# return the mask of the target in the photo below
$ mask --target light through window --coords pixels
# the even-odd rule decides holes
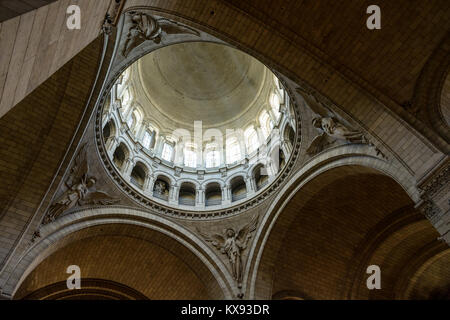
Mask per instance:
[[[197,163],[197,156],[195,151],[191,149],[187,149],[186,147],[184,154],[184,165],[188,167],[192,167],[195,168]]]
[[[213,150],[206,153],[206,167],[209,168],[218,167],[220,164],[220,155],[219,151]]]
[[[241,152],[239,143],[237,139],[238,138],[233,137],[228,139],[227,140],[227,146],[226,151],[227,159],[227,163],[233,163],[241,159]]]
[[[269,115],[266,110],[260,115],[260,119],[259,117],[261,128],[265,139],[266,138],[270,135],[271,130],[272,132],[273,125]]]
[[[247,152],[250,153],[254,152],[259,146],[259,143],[257,133],[255,129],[251,127],[252,128],[248,128],[245,132],[245,136],[247,147]]]
[[[151,134],[147,131],[146,131],[143,138],[143,145],[146,149],[150,149],[151,138]]]
[[[162,153],[161,157],[165,160],[167,161],[171,161],[173,152],[173,146],[167,143],[165,143],[163,147]]]
[[[270,99],[270,103],[274,114],[277,119],[279,118],[280,114],[279,110],[280,106],[280,99],[278,95],[274,93],[273,93]]]

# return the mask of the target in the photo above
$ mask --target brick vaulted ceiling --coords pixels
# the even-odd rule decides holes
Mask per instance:
[[[398,104],[402,104],[412,99],[415,84],[423,67],[434,50],[443,40],[450,28],[450,2],[446,0],[412,1],[376,1],[381,10],[381,30],[371,31],[366,28],[366,8],[375,1],[350,0],[340,1],[290,0],[284,1],[252,0],[245,1],[235,0],[222,0],[244,11],[278,30],[294,41],[302,45],[344,74],[353,73]]]
[[[376,1],[382,11],[382,30],[370,31],[365,28],[366,8],[373,2],[354,0],[338,1],[294,0],[275,1],[257,0],[215,0],[206,2],[198,1],[155,1],[146,4],[165,10],[177,12],[186,17],[201,20],[220,18],[227,25],[242,29],[240,41],[259,30],[245,30],[229,16],[222,16],[218,8],[231,7],[269,27],[291,43],[303,48],[355,84],[373,95],[388,107],[395,109],[414,98],[414,92],[424,67],[438,47],[447,41],[450,27],[450,2],[446,0],[406,1]],[[0,152],[0,220],[9,221],[0,230],[9,240],[0,242],[0,266],[4,265],[21,237],[25,234],[31,238],[32,229],[26,229],[47,191],[52,184],[52,178],[57,172],[79,123],[93,83],[101,49],[101,40],[99,37],[75,57],[0,119],[3,147]],[[324,83],[334,76],[325,68],[314,69],[309,65],[303,65],[312,79],[320,77]],[[272,60],[281,64],[288,55],[285,47],[274,47]],[[431,262],[418,277],[431,277],[440,265]],[[291,281],[275,271],[277,290],[284,290],[284,283]],[[436,238],[435,230],[427,229],[426,238],[418,246]],[[400,197],[400,202],[392,206],[391,211],[408,205],[408,199]],[[259,34],[254,46],[265,41],[264,34]],[[411,295],[419,296],[417,287],[411,287]],[[304,206],[315,211],[314,204],[310,203]],[[204,297],[204,289],[199,286],[199,296]],[[130,5],[146,1],[128,0]],[[346,249],[352,248],[358,241],[352,241]],[[286,259],[285,264],[290,267],[295,263]],[[322,221],[311,220],[311,226]],[[148,252],[157,251],[148,245]],[[314,297],[314,288],[307,292]],[[268,42],[261,47],[272,47]],[[297,224],[293,224],[292,230],[296,231]],[[447,255],[440,261],[448,261]],[[109,242],[105,240],[105,246],[110,246]],[[287,70],[293,73],[297,70]]]

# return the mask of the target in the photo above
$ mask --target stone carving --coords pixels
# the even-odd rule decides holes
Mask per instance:
[[[387,159],[387,156],[366,137],[362,131],[354,130],[350,128],[351,126],[343,123],[346,121],[338,119],[334,112],[328,106],[332,105],[331,101],[325,97],[320,96],[315,90],[303,83],[303,87],[297,87],[296,90],[302,97],[305,101],[307,106],[317,115],[312,121],[313,126],[321,133],[314,138],[311,144],[307,149],[307,153],[312,156],[320,152],[329,146],[339,141],[358,144],[365,144],[374,148],[377,156]]]
[[[338,140],[345,141],[351,143],[367,144],[369,143],[362,132],[349,129],[338,121],[335,117],[317,117],[312,120],[314,127],[318,129],[321,133],[313,139],[313,140],[307,151],[308,154],[313,155],[319,153],[329,145],[333,143]]]
[[[91,188],[95,185],[96,181],[95,177],[89,175],[89,168],[86,156],[86,143],[81,148],[75,159],[75,162],[65,183],[67,189],[49,208],[42,224],[47,224],[57,219],[61,214],[77,205],[106,205],[118,203],[119,199],[116,199],[101,191],[91,191]]]
[[[450,199],[448,199],[449,190],[450,172],[450,167],[447,162],[441,169],[437,170],[428,181],[419,187],[419,189],[421,192],[421,196],[422,202],[419,207],[428,220],[429,219],[432,224],[436,224],[444,216],[445,216],[448,209],[444,207],[436,205],[436,203],[442,203],[442,197],[448,201],[450,207]]]
[[[437,207],[433,201],[427,198],[425,198],[423,202],[423,204],[420,208],[420,209],[428,220],[433,224],[437,222],[441,218],[443,214],[439,207]]]
[[[208,235],[203,233],[197,228],[197,232],[203,237],[205,241],[210,242],[223,254],[227,255],[231,268],[233,277],[238,284],[238,288],[242,287],[243,266],[242,261],[242,253],[247,247],[248,242],[251,238],[252,234],[256,229],[258,223],[259,217],[255,216],[249,223],[239,230],[237,231],[233,228],[229,228],[224,230],[223,234],[216,234]]]
[[[152,41],[158,45],[161,41],[162,33],[171,34],[190,34],[200,36],[199,32],[191,28],[163,18],[157,19],[147,14],[141,12],[131,11],[126,14],[130,23],[130,24],[125,42],[122,51],[122,55],[125,57],[136,47],[145,41]]]
[[[442,188],[447,187],[448,187],[448,183],[450,180],[450,166],[446,165],[448,166],[445,167],[441,170],[424,186],[420,187],[423,193],[430,197],[436,194],[441,191]]]
[[[156,181],[155,185],[154,190],[157,195],[165,195],[169,192],[168,191],[164,182],[160,181]]]
[[[33,234],[31,239],[31,243],[33,243],[37,240],[36,239],[41,237],[40,230],[36,230]]]

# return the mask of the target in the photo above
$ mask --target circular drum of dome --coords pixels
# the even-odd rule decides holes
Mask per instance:
[[[148,53],[131,64],[117,76],[108,86],[97,114],[98,146],[107,167],[119,186],[141,203],[155,210],[180,216],[214,216],[234,213],[254,205],[278,187],[290,169],[300,141],[298,112],[296,102],[291,99],[290,91],[275,74],[259,61],[243,52],[225,45],[208,42],[187,42],[167,46]]]

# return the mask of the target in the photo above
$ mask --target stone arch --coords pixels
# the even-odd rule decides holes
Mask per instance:
[[[185,205],[194,206],[196,205],[197,197],[197,192],[198,188],[197,187],[198,185],[188,180],[184,180],[183,182],[180,182],[180,185],[178,193],[178,203],[181,205]]]
[[[103,127],[103,136],[105,140],[106,141],[111,138],[113,138],[117,136],[117,128],[116,121],[114,117],[111,117]]]
[[[450,84],[450,55],[448,49],[448,42],[450,39],[450,35],[447,35],[429,58],[426,64],[423,68],[414,88],[414,92],[413,101],[407,102],[406,109],[416,115],[420,120],[424,121],[443,138],[450,143],[449,124],[450,119],[446,119],[446,114],[448,118],[450,107],[450,98],[443,97],[443,92],[448,92]],[[447,151],[449,150],[447,144]]]
[[[347,156],[337,154],[335,150],[330,150],[318,156],[305,165],[302,169],[297,172],[281,190],[273,200],[266,214],[263,218],[257,234],[250,250],[249,256],[251,257],[252,262],[247,265],[250,298],[261,298],[261,295],[255,295],[261,292],[261,288],[256,285],[260,270],[261,258],[271,233],[274,226],[280,218],[281,213],[289,202],[297,192],[301,192],[306,185],[322,174],[334,169],[349,167],[359,167],[362,172],[368,172],[392,179],[398,187],[403,189],[409,200],[413,203],[419,201],[420,197],[414,181],[407,171],[396,168],[380,159],[362,154],[358,154],[352,148],[347,146],[349,153]],[[263,294],[264,298],[270,298],[270,293],[269,296]],[[277,243],[277,240],[270,241]],[[357,169],[354,174],[357,174]]]
[[[249,191],[247,187],[245,176],[241,175],[236,175],[230,180],[229,184],[231,193],[231,200],[232,202],[239,201],[246,198]]]
[[[130,157],[130,153],[132,152],[128,148],[125,143],[121,142],[120,142],[114,151],[113,156],[113,162],[119,170],[123,170],[126,164],[126,162]]]
[[[224,186],[225,188],[225,184],[224,180],[216,178],[211,178],[213,179],[208,179],[204,181],[201,183],[201,187],[204,188],[209,184],[212,183],[216,183],[220,185],[222,189]]]
[[[84,278],[82,288],[75,290],[67,289],[67,281],[61,281],[36,290],[24,296],[18,294],[14,299],[29,300],[61,300],[74,299],[117,300],[148,300],[148,297],[144,295],[140,292],[128,286],[116,282],[93,278]]]
[[[154,171],[153,175],[155,176],[155,179],[159,177],[164,177],[170,185],[170,186],[174,186],[175,185],[177,180],[169,173],[164,171],[156,170],[158,171]]]
[[[194,185],[195,189],[198,190],[201,188],[201,183],[200,183],[194,179],[188,178],[183,178],[181,179],[177,179],[176,181],[177,185],[181,186],[181,184],[185,183],[189,183],[193,185]]]
[[[353,81],[353,74],[349,76],[347,71],[339,69],[332,61],[328,61],[322,57],[315,56],[299,43],[292,42],[290,37],[278,28],[273,28],[266,25],[265,21],[253,19],[234,6],[225,4],[218,4],[217,10],[221,10],[240,17],[234,24],[226,25],[210,20],[206,14],[201,14],[194,17],[187,7],[183,6],[177,7],[178,1],[169,6],[163,4],[151,8],[143,4],[138,7],[142,10],[151,9],[153,14],[164,16],[181,22],[204,31],[253,56],[272,69],[282,73],[286,82],[295,83],[300,91],[312,93],[321,102],[332,105],[333,112],[346,119],[354,119],[360,128],[367,132],[369,136],[383,146],[383,152],[387,150],[393,154],[412,174],[417,174],[419,179],[438,162],[436,154],[443,155],[435,146],[443,147],[441,143],[429,138],[429,134],[417,132],[415,128],[399,117],[399,106],[390,104],[385,107],[377,95],[370,94],[375,89],[363,81]],[[260,46],[256,48],[254,43],[240,37],[239,28],[233,28],[241,24],[265,31],[266,43],[277,42],[289,51],[289,55],[279,55],[274,53],[271,46]],[[402,137],[404,141],[412,141],[407,147],[397,141],[392,141],[392,135],[389,129],[393,126],[398,127],[398,135]],[[337,86],[329,87],[327,80],[331,80],[346,90],[355,94],[354,101],[350,102],[347,95],[342,95],[343,90],[336,91]],[[298,61],[302,61],[302,66],[306,63],[317,69],[323,68],[323,77],[315,77],[310,71],[311,69],[302,68]],[[430,161],[426,163],[418,163],[407,157],[414,152]],[[124,6],[124,12],[138,8],[134,4]],[[139,52],[137,57],[121,62],[126,65],[130,60],[138,58],[147,52]],[[383,118],[383,125],[379,125],[379,118]],[[291,59],[295,56],[302,57],[297,59]],[[386,109],[392,107],[395,112]],[[426,134],[427,141],[422,134]],[[419,147],[411,149],[413,145]],[[438,139],[436,135],[430,136]]]
[[[133,159],[134,163],[140,162],[144,165],[146,169],[146,173],[150,174],[151,172],[151,165],[147,159],[140,154],[138,153],[136,154],[135,154]]]
[[[222,186],[219,182],[213,181],[210,180],[209,183],[205,184],[205,206],[221,205],[223,200],[224,200],[222,196]]]
[[[144,188],[149,172],[149,170],[146,164],[140,161],[137,161],[132,170],[130,176],[131,183],[132,183],[142,189]]]
[[[59,250],[77,241],[89,239],[97,237],[118,235],[152,242],[182,259],[192,271],[197,269],[196,276],[205,284],[205,289],[211,299],[228,299],[232,297],[232,278],[225,272],[226,268],[223,263],[214,258],[212,250],[187,229],[164,218],[149,215],[139,210],[129,209],[109,208],[104,208],[80,210],[64,216],[52,223],[41,228],[41,237],[27,250],[19,261],[5,284],[4,291],[10,292],[13,297],[19,288],[34,269],[47,258]]]
[[[269,178],[267,174],[262,174],[261,170],[266,166],[263,163],[259,162],[251,169],[251,176],[254,182],[255,191],[258,191],[265,187],[269,182]]]

